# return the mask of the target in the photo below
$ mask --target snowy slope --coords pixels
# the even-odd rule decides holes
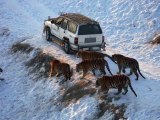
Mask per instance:
[[[5,120],[9,119],[13,120],[17,119],[20,120],[24,119],[47,120],[45,119],[54,120],[62,120],[67,119],[76,120],[93,119],[97,113],[98,100],[96,96],[86,96],[64,108],[59,107],[62,105],[57,104],[61,94],[60,85],[56,82],[58,78],[42,78],[41,80],[35,81],[35,75],[28,75],[28,70],[24,64],[27,61],[33,57],[34,51],[29,54],[24,54],[20,52],[15,54],[10,54],[10,47],[16,42],[23,41],[23,43],[30,43],[33,47],[42,49],[44,53],[47,53],[62,61],[67,61],[74,69],[75,66],[80,60],[73,55],[68,55],[56,44],[47,42],[42,39],[42,33],[43,21],[49,14],[53,17],[57,16],[59,12],[78,12],[91,17],[99,21],[103,29],[106,39],[107,44],[106,51],[107,54],[121,53],[136,58],[140,63],[141,72],[146,76],[146,80],[140,77],[140,81],[135,81],[135,75],[131,76],[132,84],[138,96],[137,99],[130,90],[125,96],[121,96],[119,100],[112,99],[112,104],[119,105],[124,103],[128,106],[124,116],[130,120],[156,120],[160,119],[160,101],[159,103],[160,95],[160,73],[159,75],[160,67],[160,51],[159,46],[152,46],[146,43],[150,41],[155,34],[160,32],[160,0],[149,1],[151,0],[100,0],[95,1],[71,0],[73,1],[65,0],[34,0],[30,1],[24,0],[0,0],[0,53],[1,57],[0,62],[0,67],[4,69],[4,71],[0,77],[5,78],[5,81],[0,81],[0,119]],[[69,86],[75,82],[80,81],[80,75],[76,72],[72,78],[72,82],[69,81],[65,84]],[[117,66],[110,61],[108,62],[114,75],[117,71]],[[107,112],[101,119],[113,119],[112,115]],[[89,74],[86,78],[93,82],[93,87],[96,78]],[[112,96],[115,91],[111,90],[108,94]],[[2,33],[7,29],[7,35]]]

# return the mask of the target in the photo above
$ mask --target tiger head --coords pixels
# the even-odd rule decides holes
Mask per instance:
[[[76,54],[77,58],[81,58],[81,57],[83,53],[83,51],[78,51]]]
[[[117,54],[113,54],[112,57],[114,61],[117,61]]]
[[[113,53],[112,58],[115,62],[116,63],[119,59],[123,57],[123,55],[119,54],[114,54]]]
[[[100,86],[101,82],[101,78],[98,78],[96,82],[96,87]]]

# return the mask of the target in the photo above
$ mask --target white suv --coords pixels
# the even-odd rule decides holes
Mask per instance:
[[[44,25],[44,29],[47,41],[52,41],[57,43],[63,46],[66,53],[70,53],[71,50],[77,51],[82,50],[101,50],[101,48],[104,42],[104,37],[102,33],[101,27],[100,27],[99,23],[83,15],[75,13],[69,13],[65,14],[61,14],[59,17],[55,18],[48,18],[48,20],[45,20]]]

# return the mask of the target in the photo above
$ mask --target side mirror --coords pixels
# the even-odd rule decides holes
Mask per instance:
[[[52,25],[54,23],[56,22],[53,20],[51,20]]]
[[[52,19],[50,18],[52,17],[48,16],[48,20]]]

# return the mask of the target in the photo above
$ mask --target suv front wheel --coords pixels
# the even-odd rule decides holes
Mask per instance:
[[[68,55],[70,52],[70,46],[68,42],[65,42],[64,45],[64,50]]]
[[[46,30],[46,39],[47,41],[51,41],[51,33],[50,28],[47,27]]]

